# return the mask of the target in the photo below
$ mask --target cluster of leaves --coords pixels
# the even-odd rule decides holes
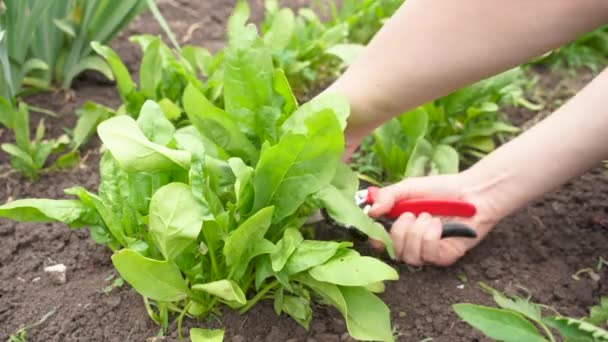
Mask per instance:
[[[228,47],[223,51],[221,85],[221,105],[215,105],[196,82],[187,83],[179,101],[188,119],[177,128],[168,118],[160,103],[150,100],[145,101],[136,120],[130,115],[117,115],[101,123],[97,130],[106,150],[100,162],[100,184],[96,194],[79,187],[67,189],[65,193],[77,196],[78,200],[23,199],[0,206],[0,216],[22,221],[60,221],[74,228],[88,227],[93,239],[113,250],[112,262],[122,278],[143,296],[149,314],[166,332],[171,311],[177,315],[178,332],[184,316],[199,317],[218,313],[218,305],[223,304],[244,313],[261,299],[272,299],[277,314],[286,313],[307,329],[312,316],[311,301],[316,299],[333,306],[344,316],[349,333],[358,340],[393,341],[389,309],[375,294],[384,290],[383,282],[398,279],[397,271],[382,261],[356,253],[350,242],[307,240],[300,232],[310,214],[322,208],[337,221],[354,227],[370,237],[383,241],[390,256],[394,257],[391,239],[382,226],[363,213],[352,200],[358,185],[357,176],[340,160],[344,146],[343,132],[349,112],[347,99],[334,95],[319,97],[301,106],[297,103],[283,71],[273,67],[272,52],[258,35],[254,25],[246,25],[248,10],[245,2],[239,2],[228,24]],[[190,336],[194,341],[221,340],[222,332],[193,329]]]
[[[41,170],[73,165],[78,159],[77,148],[93,133],[94,125],[82,123],[74,131],[74,140],[70,141],[68,136],[64,135],[52,140],[43,140],[45,128],[42,119],[38,125],[34,139],[30,139],[28,106],[19,102],[20,97],[39,90],[49,90],[54,83],[59,83],[64,88],[69,88],[75,78],[85,70],[97,70],[112,80],[112,73],[105,61],[95,54],[91,46],[91,41],[108,42],[139,13],[146,7],[146,0],[128,0],[116,5],[111,0],[75,1],[53,0],[5,0],[0,15],[0,123],[15,132],[15,144],[3,144],[1,149],[10,154],[12,166],[28,178],[36,179]],[[100,112],[101,106],[88,105],[85,109],[95,108],[91,114],[99,122],[109,116],[108,112]],[[46,165],[50,154],[62,151],[68,145],[72,145],[72,149],[60,157],[51,165]],[[35,110],[50,113],[43,109]]]
[[[572,42],[562,47],[552,51],[539,58],[532,61],[531,64],[543,64],[555,69],[564,67],[570,69],[574,69],[584,67],[596,73],[608,64],[608,25],[599,28],[591,32],[582,35]]]
[[[52,153],[57,153],[65,150],[70,142],[69,137],[65,134],[56,139],[45,140],[45,126],[43,118],[39,122],[32,140],[30,136],[30,123],[28,106],[24,103],[20,104],[18,109],[14,109],[7,105],[0,102],[0,122],[14,131],[15,137],[15,143],[3,143],[0,147],[4,152],[8,153],[11,157],[10,161],[14,169],[20,172],[25,176],[31,179],[36,179],[40,171],[44,169],[50,170],[74,165],[78,159],[78,155],[75,150],[71,150],[56,159],[53,164],[49,166],[45,166],[47,160]]]
[[[174,122],[183,117],[184,112],[181,97],[186,87],[191,84],[204,93],[214,102],[220,100],[221,90],[221,80],[223,72],[223,53],[212,56],[208,51],[201,47],[192,46],[176,47],[176,53],[162,41],[160,37],[148,35],[140,35],[129,38],[132,42],[137,43],[141,48],[143,57],[139,69],[139,85],[134,82],[127,68],[114,50],[97,42],[91,43],[94,49],[109,65],[116,80],[118,91],[123,103],[117,110],[117,114],[127,114],[137,117],[145,101],[152,100],[159,103],[166,117]],[[201,78],[209,80],[205,84]]]
[[[0,25],[6,36],[6,48],[8,55],[7,65],[3,65],[3,70],[11,70],[4,74],[3,87],[10,87],[14,96],[21,94],[23,84],[44,89],[49,87],[54,80],[60,83],[64,88],[68,88],[76,76],[88,69],[99,71],[111,78],[108,66],[94,54],[90,46],[91,41],[108,42],[142,10],[146,7],[146,0],[133,0],[121,1],[119,5],[114,5],[111,0],[76,1],[50,0],[4,0],[4,10],[0,15]]]
[[[489,307],[470,304],[456,304],[452,306],[460,318],[492,339],[508,342],[530,341],[547,342],[555,342],[556,338],[550,328],[556,329],[565,341],[590,342],[599,342],[608,341],[608,331],[600,327],[608,323],[608,298],[602,298],[600,304],[591,308],[589,316],[584,318],[578,319],[566,317],[560,315],[543,317],[542,312],[543,306],[517,296],[510,298],[500,292],[482,284],[482,285],[492,296],[499,308]]]
[[[368,158],[367,163],[359,162],[359,171],[374,169],[365,165],[379,163],[384,171],[385,179],[389,181],[398,181],[404,178],[436,174],[458,173],[460,161],[470,162],[494,150],[496,136],[517,133],[519,129],[509,124],[500,109],[506,105],[524,106],[537,111],[538,106],[527,101],[524,96],[524,90],[529,82],[521,68],[517,68],[458,90],[446,96],[426,104],[391,120],[373,132],[369,145],[377,160]]]
[[[356,44],[367,44],[380,29],[384,24],[399,8],[404,2],[404,0],[348,0],[342,1],[339,10],[334,0],[330,0],[329,3],[333,23],[345,23],[349,26],[348,35],[348,42]]]
[[[264,35],[264,42],[272,51],[273,60],[276,66],[284,70],[297,95],[304,95],[312,90],[316,90],[339,76],[344,67],[350,64],[363,47],[362,45],[349,43],[349,24],[343,21],[323,22],[317,14],[310,8],[301,8],[296,15],[292,9],[285,7],[280,9],[278,0],[265,0],[265,16],[260,28]]]

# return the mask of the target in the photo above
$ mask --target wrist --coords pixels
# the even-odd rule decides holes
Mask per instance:
[[[461,172],[464,196],[478,207],[478,212],[482,213],[486,220],[492,220],[493,225],[522,206],[514,200],[515,196],[510,196],[508,189],[512,183],[512,175],[507,171],[490,172],[474,166],[471,168]]]

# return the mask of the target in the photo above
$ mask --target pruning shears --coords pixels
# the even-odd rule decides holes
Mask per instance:
[[[405,213],[409,212],[417,216],[423,213],[427,213],[434,216],[461,217],[473,217],[476,213],[477,209],[474,205],[466,201],[450,199],[425,198],[419,199],[408,199],[397,201],[385,217],[389,219],[395,219]],[[477,234],[475,230],[464,224],[457,222],[444,222],[442,229],[442,238],[456,237],[471,238],[476,238]],[[372,186],[362,190],[357,191],[354,199],[357,205],[362,208],[366,215],[371,206],[374,202],[377,194],[380,189]]]

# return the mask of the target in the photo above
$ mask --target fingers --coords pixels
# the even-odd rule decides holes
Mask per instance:
[[[416,217],[411,213],[405,213],[398,218],[394,223],[392,227],[390,232],[393,245],[397,258],[401,259],[402,254],[404,249],[406,238],[406,234],[410,226],[412,226],[416,220]]]
[[[441,240],[442,226],[441,220],[426,213],[421,214],[417,219],[410,213],[406,213],[399,218],[393,225],[390,232],[397,258],[402,261],[410,265],[417,266],[421,266],[425,264],[432,264],[440,266],[448,266],[452,264],[462,257],[466,251],[466,246],[458,240],[452,239]]]

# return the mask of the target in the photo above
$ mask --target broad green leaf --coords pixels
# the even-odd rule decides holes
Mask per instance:
[[[608,341],[608,331],[585,321],[566,317],[548,317],[543,320],[543,322],[553,328],[559,331],[562,336],[568,341],[585,342]]]
[[[332,111],[337,119],[342,131],[346,126],[346,121],[350,113],[350,106],[346,97],[336,94],[330,93],[321,95],[302,105],[283,123],[281,129],[284,134],[292,130],[299,133],[306,130],[306,123],[308,119],[316,115],[320,112],[324,112],[328,110]]]
[[[143,104],[137,120],[137,124],[139,128],[146,137],[148,139],[152,142],[159,145],[166,146],[172,138],[175,132],[175,128],[171,122],[166,118],[162,109],[156,102],[149,100]]]
[[[297,247],[288,259],[284,267],[284,272],[288,275],[296,274],[322,264],[331,258],[341,249],[351,247],[353,243],[347,242],[342,242],[307,240],[303,240]]]
[[[106,146],[124,169],[129,172],[151,172],[157,170],[165,170],[180,167],[184,169],[189,169],[191,154],[185,151],[172,150],[161,145],[155,144],[148,140],[139,128],[135,120],[128,116],[123,115],[112,118],[101,123],[98,127],[98,133],[105,146]]]
[[[329,184],[334,174],[344,147],[344,139],[334,114],[330,111],[322,111],[306,120],[306,126],[308,130],[305,134],[290,132],[283,136],[277,145],[263,150],[256,168],[253,182],[255,191],[253,210],[255,211],[272,204],[275,208],[273,222],[277,222],[295,212],[302,204],[307,197]]]
[[[341,192],[345,197],[350,198],[354,198],[355,194],[359,187],[359,181],[357,173],[352,170],[349,165],[344,163],[340,163],[337,168],[334,176],[331,182],[331,185]]]
[[[309,329],[311,318],[312,320],[312,311],[310,305],[310,299],[304,297],[298,296],[284,295],[282,302],[281,310],[286,313],[307,330]]]
[[[89,140],[91,136],[95,133],[97,126],[102,122],[114,114],[113,110],[102,105],[89,101],[76,111],[79,118],[72,134],[73,136],[73,150],[77,149]]]
[[[237,35],[242,28],[246,25],[247,20],[249,19],[250,11],[247,1],[243,0],[238,0],[231,15],[229,18],[227,26],[228,35],[230,36]]]
[[[436,171],[437,174],[453,174],[458,173],[459,169],[459,156],[457,151],[452,147],[448,145],[438,145],[434,149],[431,161],[432,165],[431,168]]]
[[[203,160],[206,155],[213,158],[225,160],[229,158],[228,154],[205,136],[201,135],[199,131],[194,126],[188,125],[177,130],[173,137],[175,139],[178,149],[187,151]]]
[[[182,111],[178,106],[169,99],[167,98],[162,98],[158,103],[158,104],[161,108],[163,112],[165,117],[169,120],[175,121],[176,120],[180,118]]]
[[[224,331],[220,329],[208,329],[192,328],[190,331],[190,336],[191,342],[223,342],[224,338]]]
[[[262,107],[271,105],[274,97],[273,86],[273,64],[269,49],[264,46],[260,38],[254,32],[249,39],[247,31],[241,30],[237,36],[231,36],[229,46],[225,51],[224,72],[224,99],[225,109],[237,123],[243,132],[250,135],[254,135],[257,127],[263,125],[255,121],[260,118],[255,115]],[[238,37],[238,41],[233,39]]]
[[[143,52],[143,56],[141,61],[139,73],[140,81],[140,91],[148,98],[156,99],[156,90],[158,85],[162,78],[162,74],[160,71],[163,67],[162,55],[160,50],[161,38],[152,39]]]
[[[253,197],[253,187],[251,182],[254,174],[254,169],[248,166],[239,158],[230,158],[228,161],[231,168],[236,178],[235,184],[234,184],[237,206],[243,213],[247,213],[251,208]]]
[[[352,197],[345,196],[343,192],[330,185],[324,188],[315,194],[315,198],[320,201],[332,219],[343,224],[349,225],[354,227],[371,238],[383,242],[387,251],[391,258],[395,258],[391,237],[382,225],[375,221],[363,212],[355,203]]]
[[[249,162],[257,160],[258,151],[244,134],[240,130],[237,124],[226,112],[212,104],[200,91],[190,84],[186,88],[184,92],[183,99],[184,108],[188,117],[192,123],[199,131],[203,135],[207,137],[217,145],[231,154]]]
[[[167,261],[159,261],[145,257],[132,250],[124,249],[112,255],[112,261],[120,275],[126,281],[140,294],[145,297],[162,302],[172,302],[181,300],[187,298],[188,289],[179,269],[173,262]]]
[[[302,235],[297,228],[287,228],[284,232],[283,238],[277,243],[277,251],[271,254],[271,258],[272,266],[273,271],[277,272],[281,271],[287,262],[289,258],[296,249],[304,240]]]
[[[293,11],[289,8],[282,8],[275,14],[269,30],[264,35],[264,42],[267,47],[278,50],[285,49],[292,39],[295,23],[295,19]]]
[[[113,70],[105,60],[98,56],[89,56],[82,59],[76,64],[72,65],[69,69],[65,70],[65,75],[62,84],[64,88],[70,87],[74,79],[83,72],[87,70],[93,70],[98,72],[105,76],[108,79],[113,81],[115,78],[113,74]]]
[[[545,342],[547,341],[537,330],[535,326],[524,318],[519,314],[512,311],[469,304],[454,304],[453,308],[460,318],[492,339],[508,342],[518,342],[522,341],[539,342]]]
[[[590,309],[590,313],[589,317],[585,318],[584,321],[588,322],[595,325],[600,325],[604,323],[608,322],[608,297],[602,297],[599,306],[594,306]]]
[[[197,284],[192,286],[192,290],[198,290],[203,291],[229,302],[235,302],[239,304],[246,304],[247,301],[245,295],[241,289],[234,281],[230,280],[223,279],[223,280],[216,281],[204,284]]]
[[[223,251],[227,265],[234,269],[236,274],[241,273],[244,266],[246,267],[250,260],[260,254],[256,244],[264,244],[264,236],[270,226],[274,207],[267,207],[258,211],[244,222],[226,238]]]
[[[326,53],[337,57],[344,62],[344,64],[348,66],[352,64],[362,52],[365,48],[365,45],[355,44],[338,44],[331,47],[325,51]]]
[[[23,222],[62,222],[72,227],[79,227],[86,223],[82,221],[90,212],[90,208],[79,201],[75,200],[28,199],[22,199],[3,204],[0,208],[0,217],[4,217],[13,220]]]
[[[353,338],[361,340],[388,341],[394,341],[390,318],[390,310],[379,298],[364,288],[358,287],[339,287],[340,291],[343,295],[347,311],[343,314],[346,318],[348,332]]]
[[[301,274],[293,278],[299,282],[310,288],[338,310],[345,319],[349,334],[355,339],[360,340],[385,341],[394,342],[390,321],[390,313],[388,307],[377,297],[364,288],[358,287],[341,287],[331,284],[317,281],[307,274]]]
[[[188,248],[194,244],[201,230],[203,222],[203,215],[204,210],[194,197],[191,190],[190,186],[182,183],[171,183],[159,189],[153,196],[150,203],[149,224],[149,230],[150,234],[166,260],[174,260]]]
[[[345,286],[367,286],[379,282],[390,280],[398,280],[399,276],[396,270],[379,260],[375,258],[360,255],[352,250],[347,253],[340,253],[325,263],[312,268],[307,272],[315,279],[319,281]]]
[[[295,111],[298,107],[297,100],[291,88],[288,80],[285,73],[282,69],[275,69],[273,72],[273,87],[274,91],[282,97],[285,101],[283,108],[283,113],[289,115]]]
[[[492,138],[488,137],[476,137],[463,142],[464,145],[471,148],[487,153],[491,152],[494,150],[496,146]]]
[[[114,77],[117,83],[118,90],[120,94],[123,99],[134,90],[135,86],[132,80],[129,72],[125,65],[122,62],[119,57],[112,49],[97,42],[92,42],[91,46],[97,53],[103,57],[110,66],[114,74]]]
[[[211,65],[213,61],[213,56],[209,51],[204,48],[197,46],[183,46],[181,56],[188,61],[193,69],[197,68],[203,76],[209,76],[211,72]]]
[[[108,230],[116,240],[123,246],[128,246],[131,241],[125,234],[126,230],[130,229],[135,222],[128,222],[129,217],[127,216],[121,220],[122,211],[115,211],[113,206],[107,205],[100,197],[90,193],[82,187],[77,186],[63,190],[66,194],[78,196],[83,203],[90,207],[94,207]]]
[[[0,148],[4,151],[9,154],[13,157],[17,158],[23,162],[26,165],[31,168],[36,169],[36,165],[34,161],[30,155],[25,151],[16,145],[8,143],[3,143],[5,144],[0,145]]]
[[[492,294],[494,300],[499,307],[510,310],[514,311],[521,314],[525,317],[534,321],[539,322],[542,320],[541,313],[541,307],[536,304],[523,299],[519,297],[509,298],[502,293],[482,283],[481,286]]]

